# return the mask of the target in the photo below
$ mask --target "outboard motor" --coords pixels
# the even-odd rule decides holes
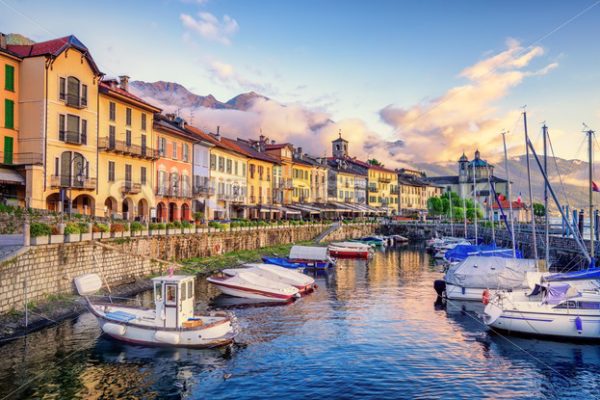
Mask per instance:
[[[442,297],[446,289],[446,284],[444,280],[435,280],[434,283],[434,289],[440,298],[441,297]]]

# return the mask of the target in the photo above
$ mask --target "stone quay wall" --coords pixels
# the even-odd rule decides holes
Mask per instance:
[[[329,227],[329,225],[307,225],[291,227],[268,227],[259,229],[191,234],[146,236],[33,246],[24,248],[13,257],[0,263],[0,314],[15,310],[22,310],[26,302],[46,301],[51,295],[76,294],[73,282],[74,277],[88,273],[99,273],[108,285],[113,286],[131,282],[150,275],[164,273],[168,267],[167,261],[175,261],[188,258],[212,256],[233,251],[258,249],[266,246],[312,240]],[[328,235],[327,240],[338,240],[372,234],[377,228],[378,224],[347,224]]]

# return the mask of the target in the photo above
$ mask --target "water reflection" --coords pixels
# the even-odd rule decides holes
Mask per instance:
[[[442,275],[421,248],[409,247],[379,251],[371,261],[341,260],[336,268],[315,275],[319,288],[313,293],[285,306],[267,307],[221,296],[217,290],[201,279],[197,280],[198,310],[228,307],[236,312],[241,330],[236,346],[214,350],[148,348],[123,344],[99,336],[96,320],[87,313],[76,320],[33,334],[29,338],[0,346],[0,398],[35,375],[47,371],[15,398],[130,398],[134,399],[173,398],[275,398],[279,397],[444,398],[471,397],[502,398],[599,398],[600,349],[593,345],[570,344],[492,335],[478,318],[483,306],[477,302],[437,303],[431,283]],[[151,302],[151,293],[144,293],[138,298],[146,303]]]

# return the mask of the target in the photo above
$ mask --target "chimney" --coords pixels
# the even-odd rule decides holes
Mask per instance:
[[[120,86],[121,89],[128,92],[128,86],[130,77],[126,75],[121,75],[123,76],[119,76]]]
[[[302,147],[299,147],[296,149],[297,157],[301,159],[303,155],[303,151]]]
[[[217,140],[220,141],[221,139],[220,130],[220,126],[217,126],[217,131],[216,136],[215,134]]]
[[[0,32],[0,48],[2,49],[6,49],[7,47],[6,36],[5,34]]]
[[[271,140],[271,144],[276,144],[276,141],[275,140]]]
[[[174,121],[175,119],[175,114],[173,113],[169,113],[165,114],[166,119],[169,121]]]

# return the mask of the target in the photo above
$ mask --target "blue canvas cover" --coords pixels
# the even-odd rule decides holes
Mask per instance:
[[[590,268],[590,269],[578,271],[563,273],[553,274],[542,278],[547,282],[552,282],[572,280],[587,280],[600,279],[600,268]]]
[[[299,263],[291,262],[286,258],[280,257],[271,257],[263,256],[262,259],[265,263],[293,269],[301,268],[305,268],[307,264],[303,263]]]
[[[444,256],[448,261],[461,261],[470,256],[480,256],[487,257],[491,256],[507,258],[513,258],[512,249],[503,248],[492,245],[457,245],[455,248],[447,250]],[[521,259],[523,258],[522,253],[518,250],[516,250],[516,258]]]
[[[547,288],[548,291],[546,297],[546,302],[549,304],[558,304],[567,298],[567,293],[571,287],[569,284],[557,284],[553,285],[549,285]]]
[[[106,317],[113,320],[121,322],[127,322],[129,321],[137,318],[135,315],[128,313],[124,311],[119,310],[117,311],[110,312],[104,315],[106,316]]]

